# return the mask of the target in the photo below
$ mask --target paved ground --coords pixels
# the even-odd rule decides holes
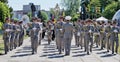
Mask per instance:
[[[52,45],[47,45],[47,41],[45,40],[46,39],[42,40],[42,46],[41,44],[38,48],[38,53],[33,55],[31,55],[30,39],[29,38],[25,40],[24,39],[24,44],[20,47],[12,51],[11,51],[6,55],[1,55],[0,58],[0,62],[120,62],[120,55],[112,55],[110,51],[110,53],[106,53],[106,50],[101,50],[98,48],[93,48],[93,52],[89,55],[86,55],[86,54],[82,48],[82,51],[79,47],[75,47],[74,44],[74,39],[72,40],[71,55],[69,56],[64,56],[64,52],[63,54],[58,54],[58,52],[55,47],[55,43],[54,41],[50,44]]]

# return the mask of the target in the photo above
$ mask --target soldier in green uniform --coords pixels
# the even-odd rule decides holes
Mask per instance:
[[[50,44],[52,40],[52,25],[50,21],[48,21],[47,24],[47,32],[48,44]]]
[[[15,30],[16,30],[15,35],[15,39],[14,43],[15,41],[15,47],[14,45],[15,48],[19,46],[20,42],[19,39],[20,33],[20,29],[19,22],[17,21],[15,21]]]
[[[111,42],[112,54],[114,54],[114,46],[115,48],[115,52],[118,53],[119,41],[118,33],[119,34],[120,33],[120,29],[117,25],[116,21],[113,21],[111,31]],[[116,45],[115,46],[115,44],[116,44]]]
[[[24,37],[24,27],[22,23],[24,22],[20,21],[19,24],[20,28],[19,41],[19,45],[20,47],[23,43]]]
[[[100,39],[101,49],[105,48],[106,43],[106,39],[105,26],[105,22],[103,21],[101,22],[100,31]]]
[[[74,24],[74,31],[75,43],[76,46],[79,47],[80,43],[79,44],[80,38],[80,27],[78,22],[77,20]]]
[[[60,18],[59,22],[58,20],[55,26],[55,33],[56,39],[56,43],[59,53],[60,54],[61,54],[63,49],[64,49],[63,36],[63,28],[64,22],[63,21],[63,17],[60,17]]]
[[[40,27],[38,23],[37,22],[37,18],[33,18],[32,20],[33,22],[31,24],[31,28],[30,32],[31,42],[32,54],[37,53],[38,41],[38,37],[39,33],[38,35],[40,28]]]
[[[9,41],[11,33],[9,32],[11,31],[10,28],[10,19],[8,18],[6,18],[5,23],[3,25],[3,34],[4,46],[5,53],[6,55],[9,50],[9,42],[11,41]]]
[[[11,25],[10,23],[11,30],[10,34],[11,32],[10,43],[10,50],[13,50],[14,46],[15,33],[15,29],[14,20],[11,20]]]
[[[70,16],[66,16],[66,18],[65,16],[66,22],[63,26],[64,39],[64,43],[65,51],[65,55],[69,55],[70,54],[71,42],[71,41],[73,37],[73,26],[70,22],[71,18]]]
[[[110,42],[111,30],[111,21],[108,21],[108,22],[105,28],[106,36],[106,40],[107,52],[109,52],[110,48],[111,44],[110,46]]]
[[[41,21],[41,19],[39,19],[37,20],[40,27],[39,36],[39,45],[41,45],[42,35],[43,25]]]
[[[96,47],[100,46],[100,22],[98,20],[94,25],[95,32],[94,33],[94,42],[96,45]]]
[[[92,51],[93,43],[93,39],[94,27],[92,24],[92,20],[88,19],[86,22],[87,24],[85,28],[86,29],[85,32],[85,40],[86,38],[85,43],[85,48],[88,55],[90,50],[91,53]]]

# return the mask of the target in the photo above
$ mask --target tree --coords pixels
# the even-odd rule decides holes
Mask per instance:
[[[88,5],[87,8],[89,9],[87,11],[91,19],[94,18],[101,16],[100,15],[100,1],[98,0],[91,0]]]
[[[114,1],[106,7],[104,13],[103,11],[103,16],[109,19],[113,19],[112,18],[116,11],[118,11],[118,10],[120,7],[120,2],[116,2]]]
[[[43,18],[40,10],[39,10],[37,15],[39,19],[40,17],[42,19]]]
[[[7,5],[4,3],[0,2],[0,22],[4,22],[4,21],[6,17],[10,17],[10,13],[8,5]]]
[[[0,2],[7,3],[8,3],[8,0],[0,0]]]
[[[62,3],[62,6],[66,8],[65,13],[65,15],[69,15],[73,17],[76,16],[76,15],[79,10],[80,6],[80,1],[82,0],[60,0],[62,1],[61,5]]]
[[[113,1],[118,2],[120,0],[98,0],[100,1],[101,11],[102,13],[104,11],[106,6],[112,3]]]
[[[37,18],[41,18],[41,19],[44,23],[47,19],[48,21],[48,16],[46,12],[44,11],[39,11],[37,16],[39,17]]]
[[[10,14],[10,18],[12,18],[13,14],[12,15],[13,9],[12,7],[9,7]]]
[[[32,13],[30,11],[27,15],[30,19],[31,21],[32,19]]]

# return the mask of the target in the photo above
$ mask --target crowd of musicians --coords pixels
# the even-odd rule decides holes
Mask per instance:
[[[114,21],[108,21],[108,22],[92,20],[91,19],[83,20],[78,19],[77,21],[73,22],[71,22],[71,18],[73,17],[67,16],[65,17],[59,17],[59,19],[55,22],[51,20],[46,23],[45,22],[41,22],[41,19],[37,18],[36,17],[32,18],[32,22],[28,23],[25,25],[24,26],[22,21],[15,21],[8,18],[6,18],[5,23],[3,25],[3,36],[4,44],[5,54],[7,54],[7,52],[11,51],[17,47],[21,46],[23,43],[25,33],[26,35],[26,30],[29,30],[28,34],[30,38],[31,44],[32,54],[38,53],[37,52],[37,48],[40,44],[41,46],[41,40],[44,39],[45,34],[46,32],[47,41],[49,46],[53,40],[56,44],[56,49],[58,49],[59,54],[63,54],[61,53],[65,52],[65,55],[70,55],[71,46],[71,42],[74,36],[75,40],[75,45],[76,47],[80,47],[82,49],[88,54],[92,53],[92,49],[94,45],[96,48],[100,48],[101,50],[106,49],[107,49],[107,52],[112,51],[112,54],[117,54],[118,52],[119,43],[119,39],[118,35],[120,32],[120,27],[117,26],[117,22],[113,20]]]

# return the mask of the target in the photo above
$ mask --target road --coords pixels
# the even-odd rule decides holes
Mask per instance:
[[[91,55],[87,55],[85,51],[84,53],[84,49],[80,49],[80,47],[77,47],[73,44],[75,44],[74,42],[74,38],[73,38],[71,46],[71,52],[70,56],[64,56],[64,53],[60,54],[58,54],[58,52],[56,48],[55,42],[53,41],[52,40],[51,45],[47,45],[47,39],[43,39],[42,42],[42,43],[38,48],[38,53],[33,55],[31,54],[31,50],[30,43],[31,45],[30,40],[30,38],[26,38],[28,39],[24,40],[24,42],[22,46],[17,48],[17,49],[14,50],[9,52],[7,55],[1,55],[0,58],[0,62],[120,62],[120,55],[116,54],[118,55],[112,55],[111,52],[107,53],[106,50],[107,49],[101,50],[99,49],[101,48],[95,48],[94,46],[93,51],[93,52],[89,54]]]

